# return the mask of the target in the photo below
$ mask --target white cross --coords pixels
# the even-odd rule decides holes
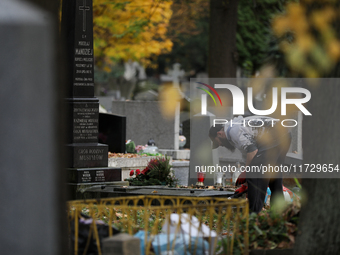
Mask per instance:
[[[170,76],[172,76],[173,84],[175,87],[179,87],[179,78],[184,76],[185,74],[184,70],[181,70],[180,68],[181,64],[177,63],[174,63],[173,66],[173,71],[172,69],[169,73]]]
[[[83,11],[83,32],[87,31],[86,30],[86,11],[89,11],[90,9],[90,7],[88,6],[86,6],[86,0],[83,0],[83,6],[79,6],[79,10]]]

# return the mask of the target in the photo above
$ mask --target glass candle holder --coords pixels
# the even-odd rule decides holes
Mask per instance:
[[[223,186],[223,179],[224,173],[222,172],[216,172],[214,176],[214,182],[217,187],[219,187]]]
[[[198,186],[204,186],[205,173],[201,172],[198,172],[197,175],[198,180],[196,184]]]

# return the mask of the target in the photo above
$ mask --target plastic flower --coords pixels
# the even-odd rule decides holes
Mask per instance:
[[[147,166],[141,173],[144,175],[148,172],[149,168]]]
[[[145,148],[145,146],[139,145],[138,144],[135,148],[135,149],[137,152],[138,154],[141,150],[142,152]]]
[[[131,170],[130,172],[130,176],[133,176],[134,174],[134,170]]]
[[[140,174],[140,170],[138,168],[136,171],[136,176]]]

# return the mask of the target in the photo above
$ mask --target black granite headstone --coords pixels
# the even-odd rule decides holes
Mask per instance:
[[[104,113],[99,113],[99,142],[109,145],[109,151],[113,153],[125,153],[126,149],[126,117],[122,116]]]
[[[93,42],[93,33],[92,0],[63,0],[62,17],[62,31],[63,35],[66,40],[66,46],[67,58],[70,70],[67,81],[69,89],[69,94],[66,100],[69,110],[69,118],[70,127],[67,147],[70,157],[69,169],[68,174],[70,183],[87,183],[117,181],[121,181],[121,169],[108,167],[108,145],[98,143],[99,100],[94,97],[94,65]]]
[[[84,97],[92,98],[94,95],[94,65],[93,42],[93,31],[92,0],[63,0],[62,19],[62,27],[64,35],[66,38],[68,63],[72,64],[72,70],[71,68],[72,75],[69,75],[70,91],[71,98]]]

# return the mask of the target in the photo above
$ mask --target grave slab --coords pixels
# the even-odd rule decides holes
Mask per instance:
[[[128,186],[129,184],[128,182],[124,181],[111,181],[109,182],[105,182],[77,183],[70,183],[68,184],[68,188],[70,195],[70,200],[89,199],[100,198],[104,198],[106,194],[101,192],[106,187],[108,186],[113,187],[119,187]]]
[[[199,197],[229,197],[235,193],[230,191],[225,191],[206,189],[191,189],[175,188],[171,188],[163,186],[135,186],[121,187],[106,185],[105,187],[101,186],[97,186],[92,188],[84,191],[93,197],[95,195],[100,197],[95,197],[93,198],[106,197],[113,197],[130,196],[147,195],[170,196],[176,196]]]

